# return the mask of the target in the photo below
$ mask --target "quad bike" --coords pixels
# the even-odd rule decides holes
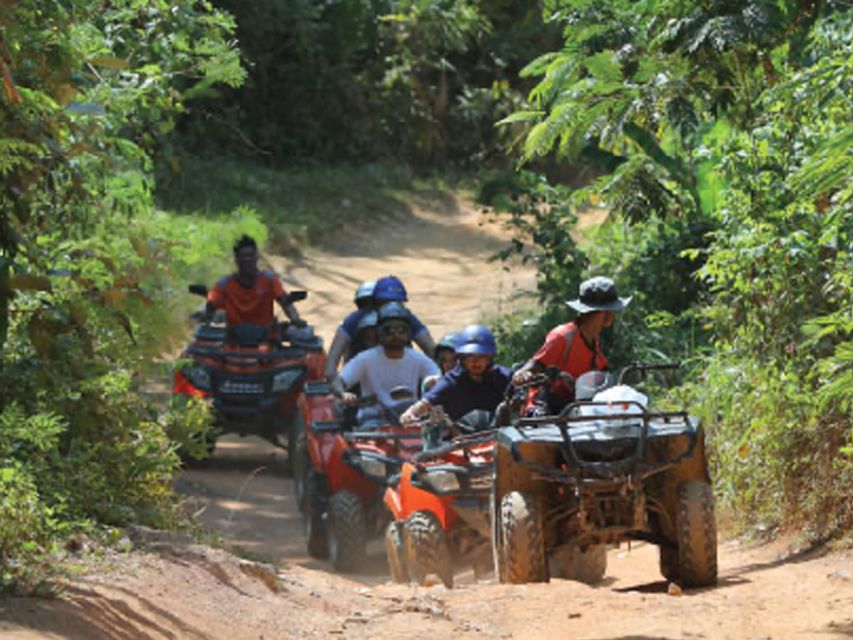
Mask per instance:
[[[688,588],[714,584],[717,577],[717,544],[713,495],[708,474],[703,432],[698,420],[681,411],[653,412],[629,393],[619,401],[603,402],[601,392],[612,385],[612,378],[600,372],[589,372],[577,380],[576,402],[567,406],[559,415],[524,418],[498,431],[495,452],[495,479],[492,497],[492,539],[496,571],[502,583],[547,582],[552,574],[591,583],[601,580],[606,570],[606,545],[641,539],[659,546],[661,575]],[[628,374],[637,373],[645,380],[648,371],[674,369],[678,364],[636,364],[622,370],[616,390],[633,390],[620,384]]]
[[[212,454],[217,434],[232,433],[261,436],[276,445],[288,447],[289,466],[293,464],[296,437],[300,425],[294,418],[296,402],[305,381],[322,377],[325,360],[322,339],[314,336],[309,327],[300,328],[281,322],[270,328],[247,323],[229,327],[222,323],[201,320],[195,330],[192,341],[180,358],[190,362],[176,369],[173,382],[173,393],[180,396],[194,395],[211,400],[215,414],[215,433],[207,445]],[[303,300],[308,295],[303,291],[288,293],[288,303]],[[206,296],[207,288],[203,285],[190,285],[190,293]]]
[[[400,427],[399,416],[413,403],[414,397],[410,390],[398,390],[392,394],[396,403],[389,407],[379,404],[374,397],[361,399],[360,415],[354,427],[343,418],[334,400],[328,393],[328,386],[310,385],[306,390],[304,403],[305,429],[297,444],[297,499],[301,506],[306,527],[307,549],[311,557],[328,558],[337,571],[356,571],[361,566],[369,539],[380,534],[388,518],[381,500],[388,478],[399,474],[403,462],[422,449],[421,427]]]
[[[493,453],[497,424],[507,424],[512,420],[513,408],[521,408],[527,388],[544,385],[551,380],[545,376],[537,376],[527,384],[511,387],[494,413],[480,410],[472,411],[453,425],[438,406],[424,420],[424,450],[403,465],[402,472],[387,488],[384,500],[393,518],[386,530],[386,551],[393,581],[402,582],[414,581],[425,586],[429,575],[435,575],[450,589],[453,585],[453,568],[465,564],[472,565],[476,579],[492,571],[490,500],[493,481]],[[441,437],[451,435],[450,441]]]
[[[493,477],[492,454],[495,434],[489,412],[473,412],[460,420],[460,424],[479,422],[486,430],[458,436],[447,443],[415,455],[411,462],[404,463],[401,474],[385,491],[384,501],[393,518],[386,528],[386,550],[392,577],[396,582],[407,582],[412,579],[424,586],[429,575],[437,575],[448,588],[453,587],[453,568],[464,563],[472,564],[477,578],[492,570],[490,535],[489,502]]]

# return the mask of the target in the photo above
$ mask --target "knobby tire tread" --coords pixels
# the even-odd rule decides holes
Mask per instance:
[[[503,496],[501,503],[501,533],[503,553],[503,581],[514,584],[522,584],[532,582],[547,582],[549,578],[546,560],[542,520],[538,502],[533,494],[523,492],[513,491]]]
[[[413,579],[422,586],[426,586],[429,575],[435,575],[440,578],[447,588],[453,588],[453,576],[451,559],[445,533],[438,519],[433,513],[426,511],[417,511],[408,518],[405,525],[405,534],[409,568]]]
[[[357,571],[364,559],[367,534],[366,516],[360,498],[350,491],[339,491],[332,496],[329,508],[329,518],[331,526],[327,532],[330,544],[329,555],[336,570],[347,572]],[[332,549],[332,542],[336,548]]]
[[[679,571],[682,587],[700,587],[714,584],[717,579],[717,542],[713,492],[709,484],[701,481],[686,481],[679,486],[677,520]]]

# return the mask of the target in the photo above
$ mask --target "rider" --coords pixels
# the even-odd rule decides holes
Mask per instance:
[[[441,406],[451,420],[456,420],[477,409],[493,412],[504,398],[505,392],[511,381],[511,373],[509,369],[493,362],[497,350],[494,336],[488,328],[482,325],[469,325],[458,335],[456,352],[461,363],[449,372],[419,401],[410,407],[401,417],[401,423],[412,424],[421,416],[427,414],[433,406]]]
[[[287,299],[286,292],[277,276],[271,271],[259,271],[258,266],[259,255],[257,245],[253,238],[245,234],[233,244],[233,251],[237,268],[237,272],[220,280],[208,294],[205,315],[210,318],[216,309],[224,309],[228,325],[251,323],[263,326],[272,326],[274,318],[273,301],[277,301],[292,323],[298,326],[305,326],[296,309]]]
[[[376,281],[364,281],[357,288],[354,297],[354,302],[358,310],[364,310],[371,311],[375,309],[373,297]]]
[[[574,379],[591,370],[603,370],[608,363],[601,349],[600,336],[603,329],[613,325],[616,312],[626,307],[631,302],[631,297],[619,298],[613,279],[599,276],[583,281],[579,286],[579,298],[565,303],[579,314],[576,320],[553,328],[548,334],[544,343],[532,358],[513,375],[513,383],[519,385],[529,381],[534,374],[541,373],[548,367],[557,367],[560,371],[569,375],[568,379],[564,376],[549,385],[546,398],[549,413],[557,413],[567,404],[574,400]]]
[[[440,368],[442,373],[445,374],[454,368],[457,362],[456,348],[460,333],[456,332],[452,332],[443,336],[436,345],[434,355],[434,359]]]
[[[359,309],[348,315],[337,329],[329,349],[325,371],[326,378],[331,381],[337,374],[337,366],[346,353],[355,338],[358,323],[369,310]],[[373,300],[374,308],[378,310],[385,304],[392,302],[404,303],[408,300],[406,290],[402,282],[394,276],[386,276],[376,281],[373,291]],[[434,340],[428,330],[418,318],[411,314],[411,337],[425,353],[433,353],[435,348]]]
[[[347,362],[360,353],[374,347],[378,344],[378,335],[377,331],[378,319],[378,315],[376,311],[371,311],[362,317],[357,326],[356,336],[350,347],[346,360]]]
[[[359,384],[363,395],[368,396],[375,395],[379,402],[387,406],[395,404],[390,392],[399,387],[417,390],[420,379],[440,372],[432,360],[423,354],[410,348],[412,315],[400,302],[392,302],[384,305],[378,312],[378,332],[380,345],[359,354],[347,363],[332,383],[332,392],[348,405],[358,404],[358,396],[346,390]]]

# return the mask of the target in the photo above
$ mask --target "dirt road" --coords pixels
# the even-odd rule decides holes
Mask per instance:
[[[596,587],[560,580],[538,585],[504,586],[491,581],[476,583],[465,573],[454,590],[389,584],[382,545],[370,546],[367,571],[355,576],[336,576],[326,564],[306,557],[301,523],[284,468],[284,454],[256,439],[222,438],[214,460],[185,474],[178,484],[205,527],[247,556],[268,562],[269,566],[242,561],[222,551],[173,539],[160,541],[143,536],[139,551],[127,555],[105,552],[98,572],[75,580],[62,600],[0,601],[0,638],[159,638],[226,638],[230,640],[320,637],[376,638],[429,637],[467,638],[714,639],[853,638],[853,554],[820,550],[792,552],[787,544],[748,545],[724,540],[720,547],[721,576],[718,587],[670,596],[658,573],[656,548],[643,544],[611,550],[606,580]],[[440,207],[413,211],[411,219],[399,219],[324,252],[310,251],[296,263],[272,260],[289,285],[312,291],[301,311],[327,339],[351,306],[349,301],[358,281],[391,273],[401,276],[409,289],[411,306],[438,338],[443,332],[522,304],[516,294],[533,288],[533,273],[528,267],[508,271],[485,260],[505,240],[500,230],[485,223],[465,201],[444,198]]]

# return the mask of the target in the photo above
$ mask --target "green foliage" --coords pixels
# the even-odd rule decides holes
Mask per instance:
[[[143,522],[167,525],[175,515],[170,482],[178,462],[155,407],[141,391],[148,369],[146,360],[174,328],[173,303],[175,281],[188,271],[191,256],[207,253],[187,231],[187,222],[153,210],[149,154],[160,146],[189,95],[215,83],[238,84],[242,76],[229,36],[234,22],[206,5],[187,1],[126,2],[7,3],[0,8],[0,69],[3,73],[3,93],[0,99],[0,176],[0,344],[0,466],[3,488],[3,536],[0,566],[5,581],[16,576],[22,560],[37,552],[42,544],[75,528]]]
[[[270,245],[281,251],[293,250],[306,241],[319,242],[362,222],[396,214],[407,209],[398,192],[413,188],[413,177],[408,167],[383,164],[319,166],[287,170],[272,168],[245,160],[183,156],[173,170],[162,168],[158,181],[158,200],[165,209],[196,215],[198,220],[208,222],[212,217],[221,216],[223,220],[233,220],[232,210],[240,211],[239,207],[249,206],[263,224],[269,227]],[[266,233],[258,229],[249,232],[263,241]],[[219,231],[210,227],[212,239]]]
[[[657,355],[685,358],[693,364],[693,380],[680,390],[707,418],[721,497],[749,522],[808,522],[815,535],[834,534],[852,522],[850,485],[853,466],[851,339],[853,221],[850,110],[853,12],[841,2],[809,3],[756,0],[700,3],[657,0],[595,4],[582,0],[547,1],[545,14],[563,27],[564,46],[531,62],[524,73],[542,78],[529,95],[530,105],[503,121],[512,128],[523,127],[523,159],[554,153],[559,158],[595,163],[603,174],[587,187],[562,196],[568,205],[599,201],[613,212],[585,250],[590,265],[583,274],[607,273],[637,298],[619,322],[610,347],[616,361]],[[543,259],[542,281],[559,282],[561,270]],[[556,221],[524,215],[556,230],[572,221],[570,212]],[[572,268],[566,268],[567,282],[579,276]]]
[[[347,0],[321,3],[299,0],[257,0],[252,3],[218,0],[214,3],[235,15],[241,50],[250,70],[244,87],[196,104],[182,121],[183,145],[207,155],[220,154],[223,148],[279,165],[296,161],[348,162],[401,161],[414,165],[444,166],[448,163],[477,163],[496,158],[503,135],[492,123],[520,106],[522,83],[516,75],[523,62],[553,41],[558,30],[544,25],[537,4],[506,0]]]

